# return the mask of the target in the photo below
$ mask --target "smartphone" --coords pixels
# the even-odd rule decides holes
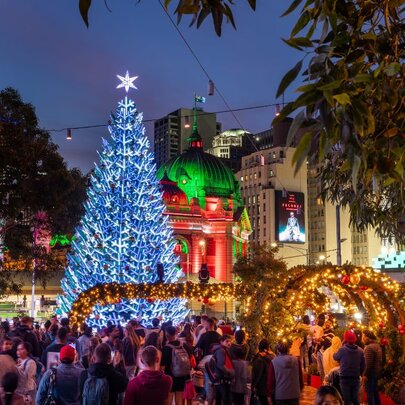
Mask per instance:
[[[111,361],[113,361],[115,356],[115,352],[117,351],[113,350],[111,352]]]

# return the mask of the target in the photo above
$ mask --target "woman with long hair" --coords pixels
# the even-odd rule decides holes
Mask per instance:
[[[18,385],[19,377],[17,373],[13,372],[8,372],[2,377],[1,385],[3,389],[0,396],[0,403],[4,405],[25,405],[24,397],[22,395],[15,393]]]
[[[30,356],[32,348],[29,342],[20,342],[17,347],[17,355],[18,359],[16,364],[19,375],[18,387],[16,392],[27,397],[31,397],[34,403],[36,395],[37,387],[35,378],[37,370],[37,366],[35,361]]]
[[[137,356],[138,350],[140,346],[140,338],[136,333],[133,327],[129,324],[124,328],[124,338],[122,342],[123,348],[123,355],[125,362],[126,375],[131,380],[135,375],[136,368],[137,364]]]
[[[100,344],[100,342],[99,338],[95,337],[91,337],[89,341],[89,353],[88,357],[89,361],[89,365],[95,363],[95,351],[96,347]]]
[[[194,341],[195,339],[193,334],[191,331],[191,324],[189,323],[185,323],[185,324],[182,331],[178,336],[179,340],[183,340],[186,343],[191,347],[195,346],[194,345]]]

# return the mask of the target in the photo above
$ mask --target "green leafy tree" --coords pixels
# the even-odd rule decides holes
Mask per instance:
[[[253,341],[255,346],[261,338],[267,338],[273,344],[277,343],[280,326],[288,324],[287,320],[290,316],[286,314],[282,303],[284,299],[281,293],[288,282],[288,278],[287,267],[285,262],[276,258],[275,255],[279,249],[264,245],[255,245],[247,257],[239,257],[233,268],[235,278],[241,280],[246,289],[246,296],[251,297],[244,301],[241,310],[239,320],[248,332],[250,337]]]
[[[37,276],[43,281],[51,275],[49,269],[60,270],[63,264],[55,260],[54,256],[38,246],[33,246],[33,229],[41,224],[34,223],[35,214],[41,211],[46,212],[50,233],[72,233],[82,214],[82,204],[84,200],[87,181],[77,169],[69,170],[57,147],[51,140],[49,133],[39,128],[38,119],[33,106],[23,101],[16,89],[6,88],[0,92],[0,250],[3,250],[4,245],[8,247],[8,259],[19,261],[17,267],[32,271],[32,260],[35,259]]]
[[[308,160],[312,163],[320,165],[321,194],[323,198],[350,209],[351,224],[361,231],[370,226],[374,227],[380,237],[389,237],[401,244],[405,244],[404,177],[405,138],[404,133],[405,105],[404,59],[404,26],[399,7],[402,1],[350,1],[346,0],[326,1],[306,1],[286,43],[290,46],[302,51],[304,56],[282,79],[277,93],[279,97],[303,69],[302,77],[305,84],[296,89],[300,94],[296,100],[286,105],[277,120],[281,120],[291,113],[297,112],[289,133],[288,142],[293,141],[298,129],[305,128],[294,157],[296,170]],[[295,0],[284,15],[291,14],[303,1]],[[304,69],[304,59],[309,60]]]

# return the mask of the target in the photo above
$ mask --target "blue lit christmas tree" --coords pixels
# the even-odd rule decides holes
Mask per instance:
[[[76,237],[72,243],[72,250],[68,256],[68,263],[62,283],[65,295],[60,298],[62,310],[67,313],[78,294],[96,285],[114,282],[121,283],[154,283],[158,281],[157,267],[163,265],[164,273],[163,282],[175,282],[182,275],[173,252],[174,246],[171,228],[167,225],[168,217],[163,216],[164,205],[149,144],[142,121],[142,114],[138,112],[133,101],[126,97],[118,103],[116,115],[112,114],[109,129],[112,141],[103,140],[103,151],[99,154],[100,164],[95,167],[87,193],[88,199],[85,204],[85,213],[76,231]],[[149,302],[144,299],[128,300],[122,299],[119,304],[104,306],[96,306],[87,322],[92,326],[105,326],[108,320],[124,323],[130,319],[141,318],[148,323],[152,318],[160,316],[175,322],[183,319],[187,313],[184,300],[175,298],[168,301],[159,301]],[[129,77],[128,72],[125,77],[118,76],[122,82],[118,87],[125,87],[126,92],[131,88],[136,88],[132,82],[138,77]]]

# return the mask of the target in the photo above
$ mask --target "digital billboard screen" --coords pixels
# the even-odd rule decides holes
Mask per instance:
[[[304,193],[275,190],[275,227],[276,237],[279,242],[292,243],[305,243],[306,239],[304,200]]]

